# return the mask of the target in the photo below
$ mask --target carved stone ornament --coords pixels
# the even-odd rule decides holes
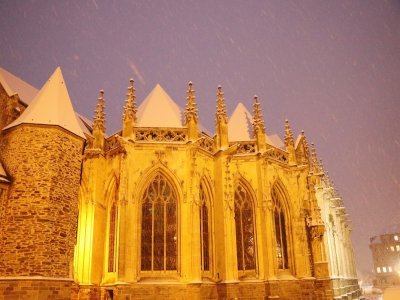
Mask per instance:
[[[311,236],[313,240],[318,239],[322,239],[325,231],[325,229],[324,225],[312,225],[310,229],[311,231]]]
[[[160,163],[165,166],[168,164],[166,160],[165,161],[166,152],[161,150],[157,150],[154,152],[156,159],[152,161],[153,166],[154,165],[158,163]]]

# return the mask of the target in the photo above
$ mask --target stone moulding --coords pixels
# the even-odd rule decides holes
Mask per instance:
[[[135,133],[136,141],[160,142],[183,142],[187,141],[187,128],[136,128]]]

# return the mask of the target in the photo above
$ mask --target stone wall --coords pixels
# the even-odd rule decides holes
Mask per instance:
[[[3,132],[0,138],[0,159],[4,164],[12,181],[8,194],[0,210],[1,227],[0,234],[0,277],[23,276],[43,276],[48,277],[71,278],[72,271],[73,251],[76,238],[76,230],[78,210],[78,194],[80,177],[81,157],[83,141],[79,138],[59,127],[54,127],[34,125],[21,125]]]
[[[119,300],[173,300],[189,300],[210,300],[225,299],[260,300],[268,299],[291,300],[329,300],[333,299],[331,279],[319,280],[311,278],[309,279],[293,280],[247,281],[228,283],[181,283],[177,282],[161,283],[149,282],[129,284],[104,286],[100,288],[97,286],[84,286],[80,288],[79,293],[74,299],[85,300],[106,300],[108,296],[112,295],[112,299]]]
[[[13,278],[9,280],[0,279],[0,300],[16,300],[14,299],[23,300],[30,300],[34,299],[47,300],[70,300],[73,289],[72,282],[71,280],[55,280],[33,279],[32,278],[26,279],[17,279]]]
[[[0,83],[0,129],[4,128],[7,125],[17,118],[25,109],[26,107],[19,99],[18,95],[16,95],[8,96],[1,84]]]

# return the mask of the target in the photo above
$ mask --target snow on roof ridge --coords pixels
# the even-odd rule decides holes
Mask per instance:
[[[251,140],[252,136],[251,131],[253,118],[251,114],[247,109],[242,102],[239,102],[235,108],[229,119],[228,124],[228,141],[244,141]]]
[[[396,223],[385,226],[383,229],[382,229],[380,234],[382,235],[391,234],[396,234],[400,233],[400,223]]]
[[[33,100],[21,115],[13,122],[4,128],[3,129],[7,129],[24,123],[35,124],[58,125],[79,136],[85,138],[85,136],[75,114],[62,73],[61,68],[58,66],[54,72]]]
[[[252,132],[252,128],[253,116],[248,110],[242,102],[239,102],[236,107],[234,111],[231,115],[228,122],[228,141],[249,141],[254,139]],[[280,138],[276,133],[271,135],[266,135],[266,141],[268,144],[281,149],[284,147],[284,144]]]
[[[302,134],[299,134],[296,140],[295,144],[295,148],[296,150],[303,136]]]
[[[13,95],[18,94],[21,101],[28,105],[32,102],[38,92],[38,89],[8,71],[1,67],[0,68],[0,82],[8,95],[9,96]]]
[[[140,127],[183,127],[182,120],[182,110],[170,96],[166,92],[158,82],[153,89],[147,96],[138,108],[137,119],[138,117],[137,126]]]
[[[280,149],[282,149],[286,146],[285,145],[280,137],[276,134],[271,134],[273,135],[266,135],[266,142],[270,145],[271,145]]]

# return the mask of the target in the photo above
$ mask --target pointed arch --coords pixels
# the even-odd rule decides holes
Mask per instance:
[[[249,183],[241,177],[237,182],[235,187],[234,202],[236,237],[237,261],[239,271],[243,271],[256,270],[256,247],[255,224],[255,201],[254,192]]]
[[[118,196],[119,183],[119,179],[117,175],[118,174],[112,173],[106,182],[105,186],[104,203],[106,206],[107,207],[115,200],[115,196]]]
[[[277,263],[277,268],[284,270],[290,268],[290,262],[289,258],[290,256],[289,247],[291,239],[290,238],[290,212],[287,193],[281,181],[279,179],[274,182],[271,189],[272,209],[274,226],[275,238],[276,259]]]
[[[134,193],[134,199],[138,199],[140,200],[148,184],[153,178],[157,173],[159,173],[166,177],[171,184],[174,190],[177,194],[179,200],[183,199],[183,193],[181,187],[182,181],[169,169],[162,164],[159,163],[152,166],[145,171],[141,177],[138,183]]]
[[[176,179],[166,168],[158,167],[150,170],[144,178],[145,181],[140,192],[140,212],[141,228],[140,265],[141,271],[148,272],[157,272],[176,271],[178,266],[178,213],[180,194]]]
[[[213,256],[213,241],[212,237],[213,219],[213,194],[212,190],[211,185],[207,177],[203,176],[200,181],[199,190],[199,207],[200,229],[200,240],[201,268],[202,272],[210,272],[212,268]]]

